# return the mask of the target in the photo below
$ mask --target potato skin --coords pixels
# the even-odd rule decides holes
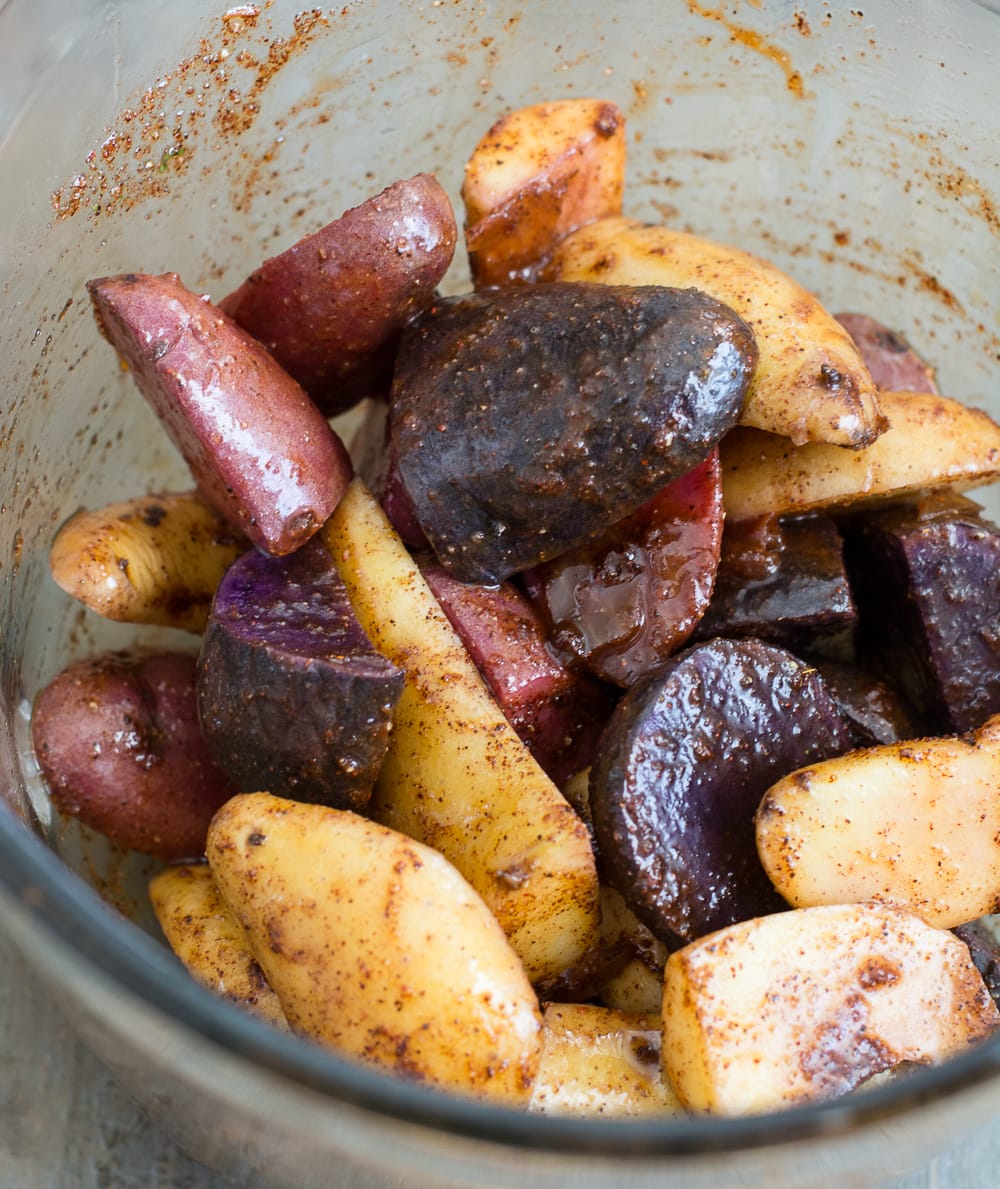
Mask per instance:
[[[111,652],[73,664],[53,679],[36,699],[31,728],[37,759],[57,810],[79,819],[121,847],[169,859],[198,857],[203,853],[205,834],[214,811],[236,791],[208,755],[198,725],[194,693],[195,657],[181,652],[143,656]]]
[[[257,342],[210,303],[185,288],[175,273],[154,276],[131,273],[89,281],[88,286],[101,330],[129,364],[137,384],[191,468],[203,496],[232,524],[263,550],[274,555],[288,554],[312,536],[329,516],[353,474],[346,448],[304,391]]]
[[[238,289],[220,301],[220,308],[262,344],[305,389],[327,416],[342,412],[365,397],[388,394],[399,330],[433,299],[435,289],[451,262],[457,238],[455,217],[447,195],[432,175],[424,173],[393,185],[261,265]]]

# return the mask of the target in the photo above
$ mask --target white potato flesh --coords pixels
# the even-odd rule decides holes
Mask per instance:
[[[664,1072],[682,1104],[693,1111],[736,1117],[843,1095],[875,1074],[905,1062],[938,1064],[988,1037],[1000,1023],[1000,1017],[965,944],[950,932],[932,927],[913,914],[888,905],[867,903],[796,909],[743,922],[702,938],[671,955],[666,965],[662,1008]]]
[[[596,944],[599,922],[599,892],[594,855],[587,829],[509,725],[385,513],[360,481],[355,480],[322,533],[346,584],[352,606],[374,646],[406,672],[406,684],[396,708],[389,746],[368,811],[372,817],[441,851],[474,886],[496,916],[535,983],[558,977]]]
[[[936,394],[883,392],[880,399],[891,426],[873,445],[853,452],[817,443],[795,446],[785,438],[739,427],[724,438],[720,448],[724,507],[728,518],[735,521],[771,514],[787,515],[879,503],[939,488],[961,491],[990,482],[1000,475],[1000,427],[985,413]]]
[[[541,1026],[537,1000],[521,965],[489,910],[460,874],[435,850],[350,812],[256,793],[234,797],[217,812],[209,831],[206,854],[220,892],[245,931],[247,940],[295,1031],[327,1046],[427,1084],[519,1105],[527,1104],[541,1052]]]
[[[665,227],[648,225],[617,216],[592,223],[567,236],[556,249],[546,275],[561,280],[630,285],[657,285],[697,288],[733,309],[753,328],[760,356],[740,423],[783,436],[797,443],[816,441],[857,448],[872,443],[885,428],[877,390],[851,337],[814,296],[773,265],[746,252]]]
[[[152,879],[149,890],[151,903],[158,921],[171,948],[192,976],[209,990],[252,1012],[277,1027],[287,1031],[288,1024],[278,999],[248,944],[242,928],[222,898],[209,867],[201,863],[169,866]]]
[[[779,893],[795,907],[877,899],[905,906],[939,928],[950,928],[1000,910],[1000,715],[972,735],[902,742],[859,751],[805,768],[778,781],[763,797],[756,819],[757,847],[763,864]]]
[[[660,1022],[657,1014],[635,1014],[592,1005],[551,1003],[545,1008],[542,1058],[529,1108],[534,1112],[592,1117],[676,1116],[685,1112],[660,1073]]]
[[[640,922],[617,890],[601,885],[601,945],[607,947],[626,946],[634,955],[614,974],[600,981],[597,988],[599,999],[605,1006],[631,1012],[659,1012],[662,993],[663,968],[668,954],[667,947]]]

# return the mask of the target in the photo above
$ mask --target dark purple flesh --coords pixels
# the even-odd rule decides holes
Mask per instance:
[[[552,642],[565,653],[575,657],[599,678],[626,688],[684,645],[708,605],[718,564],[723,516],[718,452],[714,450],[707,460],[672,482],[639,509],[590,542],[525,573],[525,587],[551,627]]]
[[[252,551],[229,569],[217,592],[198,663],[198,706],[204,735],[216,759],[242,791],[261,791],[358,811],[366,806],[387,748],[394,710],[404,684],[404,673],[374,649],[352,610],[343,581],[325,547],[316,539],[288,558],[276,559]]]
[[[877,387],[885,391],[910,391],[938,393],[934,370],[912,348],[902,335],[893,331],[871,316],[857,313],[842,313],[835,316],[852,337]]]
[[[667,945],[684,943],[735,922],[787,908],[760,865],[755,844],[754,816],[764,792],[781,777],[798,768],[848,751],[853,740],[815,669],[788,652],[758,640],[716,639],[685,649],[630,689],[616,708],[603,735],[590,779],[590,798],[594,829],[606,881],[619,891],[638,918]]]
[[[1000,709],[1000,530],[981,517],[979,507],[965,498],[943,495],[856,519],[845,526],[845,555],[859,610],[858,654],[871,656],[889,673],[915,711],[926,734],[945,734],[973,730]]]
[[[599,736],[614,704],[610,691],[587,674],[569,669],[548,646],[544,625],[524,593],[510,581],[491,587],[461,583],[433,560],[422,560],[421,571],[509,722],[545,771],[558,786],[591,763]]]
[[[828,654],[844,660],[850,657],[857,616],[843,560],[842,540],[835,524],[831,518],[820,515],[782,521],[770,516],[726,524],[722,539],[721,556],[711,601],[693,636],[700,641],[717,636],[749,636],[764,639],[796,652]]]
[[[856,665],[812,658],[831,697],[851,731],[855,747],[859,748],[890,744],[917,737],[920,732],[912,713],[899,693],[890,682]]]
[[[574,548],[637,509],[672,480],[702,462],[739,416],[758,355],[750,328],[730,310],[695,290],[550,283],[481,292],[438,302],[415,326],[404,332],[391,396],[390,437],[400,478],[418,522],[441,563],[460,580],[490,584]]]

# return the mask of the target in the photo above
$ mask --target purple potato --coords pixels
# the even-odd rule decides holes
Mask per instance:
[[[352,610],[344,583],[323,543],[315,539],[294,554],[279,560],[251,551],[231,566],[217,592],[198,662],[198,707],[205,738],[215,757],[241,791],[267,791],[290,798],[360,811],[367,803],[386,752],[394,710],[404,684],[404,673],[374,649]]]
[[[825,659],[813,659],[830,695],[851,731],[855,747],[860,748],[890,744],[917,737],[920,732],[909,708],[899,693],[891,683],[854,664],[840,663]]]
[[[276,556],[289,553],[311,537],[331,514],[353,475],[346,448],[308,396],[258,343],[209,302],[186,289],[175,274],[156,275],[126,274],[89,281],[88,286],[102,332],[128,363],[138,385],[190,467],[204,497],[230,523],[260,548]]]
[[[853,739],[814,668],[786,651],[757,640],[717,639],[687,648],[629,689],[610,718],[590,778],[590,800],[594,829],[606,881],[619,891],[638,918],[667,945],[685,943],[729,924],[786,908],[758,860],[753,819],[764,792],[781,777],[798,768],[849,751]]]
[[[903,337],[868,315],[856,313],[844,313],[836,315],[837,320],[851,335],[877,387],[883,391],[909,391],[938,393],[934,370],[912,348]]]
[[[407,323],[434,299],[436,287],[452,261],[458,231],[449,198],[433,176],[424,173],[393,185],[261,265],[238,289],[220,301],[220,308],[263,345],[303,387],[327,416],[342,412],[366,396],[387,396],[400,332]]]
[[[845,556],[859,610],[858,649],[890,674],[919,717],[923,733],[944,734],[972,731],[1000,709],[1000,530],[980,515],[981,509],[969,499],[945,494],[845,522]]]
[[[441,563],[459,580],[490,584],[571,549],[633,512],[675,478],[702,462],[739,416],[758,355],[751,330],[734,312],[695,290],[572,283],[551,283],[482,292],[439,302],[403,336],[391,397],[390,438],[398,473],[417,520]]]
[[[994,931],[982,920],[977,920],[956,927],[951,931],[968,946],[971,957],[994,1001],[1000,1003],[1000,944]]]

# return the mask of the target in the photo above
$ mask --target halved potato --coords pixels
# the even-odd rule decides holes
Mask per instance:
[[[594,857],[587,828],[535,761],[503,715],[399,537],[378,504],[359,480],[355,480],[321,534],[344,578],[354,610],[375,647],[406,672],[406,684],[396,709],[388,750],[368,811],[376,820],[438,849],[462,872],[494,912],[534,982],[543,982],[567,971],[597,941],[599,892]]]
[[[449,862],[434,850],[353,813],[256,793],[234,797],[215,815],[205,851],[220,892],[245,931],[248,944],[268,977],[294,1030],[338,1050],[428,1084],[520,1105],[527,1104],[542,1048],[538,1002],[521,965],[486,905]]]
[[[944,486],[959,492],[991,481],[1000,475],[1000,426],[984,412],[934,394],[882,392],[881,402],[891,426],[872,446],[853,452],[818,443],[796,446],[783,437],[742,428],[731,431],[721,443],[723,501],[727,517],[739,521],[770,514],[782,515],[882,502]]]
[[[478,287],[503,284],[529,277],[534,267],[548,258],[556,243],[569,232],[593,220],[621,213],[626,149],[624,119],[617,106],[605,100],[585,98],[543,103],[513,111],[494,124],[476,146],[466,166],[462,195],[466,212],[466,239],[473,276]]]
[[[891,906],[869,903],[796,909],[742,922],[707,936],[672,954],[666,965],[662,1011],[664,1072],[681,1102],[692,1111],[732,1115],[752,1114],[843,1094],[878,1073],[904,1062],[937,1063],[988,1037],[1000,1023],[1000,1015],[964,943],[948,931],[933,928],[914,915]]]
[[[812,295],[776,267],[744,251],[661,226],[648,225],[621,217],[610,217],[587,225],[567,236],[555,250],[546,278],[615,284],[695,287],[729,306],[752,327],[759,349],[759,360],[740,422],[799,442],[816,441],[857,448],[870,445],[886,427],[875,385],[850,335]]]
[[[634,955],[618,970],[598,983],[597,990],[601,1003],[610,1008],[639,1013],[659,1012],[662,996],[663,969],[668,955],[667,947],[640,922],[617,890],[601,885],[601,944],[608,947],[624,946]]]
[[[854,752],[798,771],[780,780],[764,795],[756,819],[757,846],[763,865],[779,893],[794,907],[878,899],[902,905],[939,928],[949,928],[1000,910],[1000,719],[998,715],[972,735],[903,742]]]
[[[587,1004],[548,1003],[543,1014],[544,1033],[542,1055],[530,1104],[532,1112],[583,1116],[630,1117],[654,1114],[669,1116],[685,1112],[660,1073],[661,1029],[658,1015],[630,1013]]]
[[[152,879],[149,889],[151,903],[158,921],[171,948],[193,977],[206,988],[248,1010],[280,1029],[287,1030],[288,1024],[278,998],[250,949],[242,928],[222,898],[209,867],[201,862],[167,867]]]

